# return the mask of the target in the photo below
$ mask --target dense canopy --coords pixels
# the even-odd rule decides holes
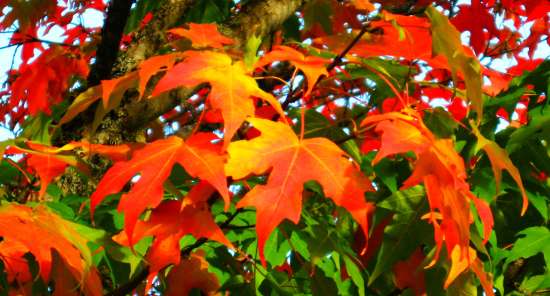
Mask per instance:
[[[550,242],[549,217],[550,183],[550,108],[547,97],[550,90],[550,2],[533,0],[431,1],[371,0],[26,0],[0,0],[0,55],[7,78],[0,92],[0,123],[9,135],[0,140],[0,292],[4,295],[392,295],[541,295],[550,293]]]

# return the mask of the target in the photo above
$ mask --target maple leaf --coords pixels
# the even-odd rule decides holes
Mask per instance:
[[[484,289],[486,295],[494,296],[492,280],[487,275],[484,271],[482,262],[478,259],[475,250],[470,247],[468,249],[468,255],[464,256],[460,250],[458,246],[452,250],[451,255],[451,267],[448,274],[447,278],[444,284],[444,288],[448,288],[451,283],[463,272],[469,267],[476,274],[480,280],[481,284]]]
[[[70,121],[96,101],[101,98],[103,103],[97,108],[92,127],[92,131],[97,128],[106,114],[120,105],[123,96],[127,90],[137,87],[141,97],[145,96],[145,90],[150,78],[162,70],[166,70],[172,68],[175,63],[184,57],[184,53],[172,53],[164,55],[151,57],[140,64],[138,70],[130,72],[123,76],[108,80],[102,80],[100,85],[88,89],[77,97],[69,107],[59,123],[61,125]]]
[[[143,238],[149,236],[154,236],[155,239],[148,252],[146,258],[150,265],[149,269],[148,284],[152,283],[157,273],[163,268],[169,264],[179,265],[181,260],[179,240],[185,235],[190,234],[197,238],[206,238],[217,241],[234,250],[234,246],[227,240],[222,231],[217,225],[214,220],[206,202],[215,189],[206,182],[202,182],[192,188],[183,201],[165,201],[152,211],[150,218],[146,221],[139,221],[136,225],[134,236],[134,240],[138,241]],[[122,232],[114,237],[114,240],[123,245],[130,245],[128,238],[126,233]]]
[[[484,32],[485,28],[491,36],[498,36],[498,31],[495,25],[494,16],[490,14],[480,1],[474,1],[469,5],[459,5],[460,9],[457,15],[452,20],[452,24],[460,31],[470,31],[470,43],[477,54],[481,54],[484,52],[488,38]]]
[[[152,76],[156,74],[163,69],[167,70],[172,68],[177,61],[185,57],[185,53],[172,53],[164,55],[155,56],[148,59],[140,63],[138,71],[139,81],[138,92],[143,96],[144,96],[147,83]]]
[[[431,6],[426,9],[426,15],[430,18],[431,24],[433,53],[443,55],[447,60],[449,66],[453,74],[453,80],[457,80],[458,75],[463,75],[466,87],[466,96],[471,103],[478,116],[478,122],[483,116],[483,104],[481,67],[479,62],[473,54],[463,47],[461,41],[459,32],[450,22],[447,17]]]
[[[167,278],[167,288],[166,295],[170,296],[189,295],[192,289],[198,289],[201,291],[201,295],[218,295],[217,291],[220,287],[220,284],[215,274],[208,271],[208,262],[206,261],[204,251],[200,250],[190,255],[190,257],[186,259],[172,269]]]
[[[502,170],[506,170],[512,177],[520,189],[521,195],[522,193],[523,203],[521,213],[522,216],[526,211],[528,206],[528,199],[521,177],[519,170],[514,165],[504,149],[494,142],[487,139],[480,133],[478,129],[474,126],[473,131],[477,138],[478,142],[478,149],[483,149],[487,154],[491,163],[496,185],[496,193],[498,194],[500,190],[500,184],[502,176]]]
[[[301,213],[303,184],[314,179],[322,186],[326,196],[330,197],[336,204],[347,209],[362,228],[364,233],[368,237],[368,214],[374,210],[374,206],[364,200],[364,192],[372,189],[369,179],[361,175],[349,158],[337,145],[325,138],[299,139],[288,125],[263,119],[251,118],[247,120],[261,132],[260,136],[248,141],[244,140],[231,143],[228,148],[229,159],[226,165],[226,174],[236,179],[242,179],[251,174],[259,175],[267,172],[271,169],[267,183],[263,185],[257,185],[238,202],[237,207],[255,206],[257,211],[257,218],[256,229],[258,237],[258,246],[262,262],[265,266],[264,245],[271,232],[285,219],[298,223]]]
[[[102,94],[102,90],[101,86],[96,86],[90,88],[78,95],[69,107],[63,116],[59,121],[59,126],[69,122],[77,116],[77,115],[85,110],[92,104],[101,98]]]
[[[524,47],[529,49],[528,53],[530,58],[532,59],[535,52],[539,45],[539,40],[550,33],[550,26],[549,24],[550,20],[547,15],[544,17],[542,17],[535,20],[531,28],[529,36],[522,41],[518,48],[524,48]],[[549,4],[546,8],[550,8]]]
[[[352,5],[354,5],[357,9],[369,11],[369,12],[375,10],[375,8],[373,4],[368,0],[352,0]]]
[[[165,91],[181,86],[192,87],[204,83],[210,83],[211,89],[207,100],[214,110],[220,110],[224,121],[224,147],[227,147],[228,143],[241,125],[248,116],[254,116],[254,106],[251,96],[260,98],[267,102],[276,109],[284,117],[284,113],[279,103],[272,95],[265,92],[258,87],[254,79],[246,74],[246,68],[242,61],[232,62],[231,58],[226,54],[209,51],[201,52],[186,52],[187,58],[169,70],[166,74],[158,83],[153,91],[152,95],[155,96]]]
[[[96,270],[92,266],[92,255],[87,245],[87,241],[75,228],[75,224],[64,220],[52,213],[43,206],[39,206],[33,209],[26,206],[11,204],[5,204],[0,207],[0,235],[2,239],[0,251],[0,261],[11,255],[20,256],[30,252],[38,263],[40,277],[47,283],[51,280],[57,282],[61,279],[52,277],[52,251],[57,252],[68,272],[79,285],[70,287],[69,291],[57,291],[61,293],[68,293],[72,290],[79,289],[87,295],[102,295],[102,285]],[[8,265],[8,271],[22,270],[20,265],[13,266]],[[24,256],[17,259],[12,257],[10,262],[17,260],[25,261]],[[30,279],[22,275],[15,275],[19,279]]]
[[[59,103],[63,101],[63,93],[69,88],[69,78],[75,76],[86,77],[88,73],[88,61],[82,57],[58,46],[52,46],[45,51],[34,61],[30,64],[26,64],[21,66],[17,77],[10,88],[12,96],[9,102],[10,110],[16,108],[25,108],[22,103],[26,102],[28,105],[28,111],[30,115],[35,115],[41,112],[48,114],[51,112],[50,106]]]
[[[473,221],[470,212],[470,202],[474,202],[484,226],[484,242],[488,240],[493,224],[493,217],[487,204],[473,195],[470,191],[463,160],[454,149],[454,143],[448,139],[437,139],[427,128],[422,121],[421,117],[413,110],[406,108],[407,114],[394,112],[369,116],[362,122],[363,126],[376,125],[376,131],[381,134],[381,144],[378,154],[386,156],[413,151],[417,157],[412,174],[403,184],[402,189],[408,188],[422,182],[425,187],[430,208],[430,212],[424,216],[434,227],[434,237],[437,247],[435,256],[429,266],[435,264],[444,241],[449,253],[456,247],[460,249],[460,258],[467,258],[470,254],[468,250],[470,241],[470,225]],[[375,159],[379,159],[378,155]]]
[[[220,34],[215,24],[203,24],[189,23],[189,29],[177,28],[172,29],[167,31],[168,32],[181,37],[184,37],[190,40],[194,48],[205,48],[209,47],[216,48],[221,48],[225,45],[229,45],[234,43],[233,39],[224,36]]]
[[[330,60],[324,58],[313,56],[306,56],[300,52],[290,47],[284,46],[276,46],[273,50],[264,55],[255,65],[254,67],[262,67],[272,63],[275,61],[289,61],[294,66],[302,71],[306,78],[308,87],[305,96],[309,96],[319,78],[324,75],[329,76],[325,66],[330,63]]]
[[[48,186],[51,181],[56,177],[62,174],[68,166],[66,162],[58,160],[55,156],[47,154],[48,155],[40,155],[36,154],[34,155],[30,155],[28,159],[27,164],[34,169],[37,173],[40,179],[41,185],[39,193],[39,198],[42,198],[45,194]]]
[[[133,149],[136,149],[142,146],[142,144],[131,144],[111,145],[93,144],[83,140],[79,142],[72,142],[63,146],[55,151],[73,150],[79,148],[88,155],[100,154],[109,157],[113,161],[122,161],[128,159]]]
[[[423,136],[421,131],[413,125],[404,121],[383,121],[376,125],[376,132],[384,132],[384,138],[381,144],[379,151],[372,162],[375,164],[385,157],[406,151],[420,152],[426,149],[430,142]]]
[[[0,243],[0,260],[4,263],[4,267],[6,271],[7,275],[7,279],[10,283],[15,281],[19,283],[24,283],[28,282],[32,280],[32,276],[27,262],[23,256],[28,252],[28,248],[22,243],[13,239],[8,241],[4,240]]]
[[[30,141],[26,141],[28,148],[24,148],[16,146],[11,146],[4,152],[7,154],[27,154],[27,165],[31,168],[38,174],[40,181],[40,188],[38,198],[42,199],[46,192],[48,186],[52,180],[64,173],[66,168],[70,165],[76,167],[85,174],[89,174],[89,168],[73,155],[66,153],[79,148],[85,153],[89,155],[94,154],[100,154],[105,155],[114,161],[118,161],[127,159],[132,148],[132,146],[139,147],[135,145],[120,145],[112,146],[96,144],[91,144],[86,141],[76,142],[72,142],[61,147],[53,147]]]
[[[128,193],[123,194],[118,206],[118,210],[125,213],[125,231],[132,244],[134,228],[140,214],[148,207],[155,208],[160,204],[163,196],[163,184],[170,174],[174,164],[180,163],[190,175],[209,182],[219,192],[226,203],[227,208],[229,204],[229,194],[223,166],[225,158],[220,152],[220,146],[211,143],[215,137],[211,134],[197,133],[184,142],[181,138],[174,136],[147,144],[142,148],[135,150],[130,160],[115,163],[106,173],[99,183],[96,190],[91,197],[91,205],[92,215],[96,207],[107,195],[119,192],[130,179],[139,174],[140,178],[133,185]]]
[[[27,28],[22,32],[14,32],[10,39],[10,44],[17,45],[22,45],[21,56],[22,64],[28,64],[29,60],[35,55],[35,51],[42,52],[44,51],[44,45],[40,42],[35,42],[38,38],[38,31],[37,33],[38,28],[34,24]]]
[[[123,76],[108,80],[102,80],[100,85],[90,88],[78,95],[69,107],[64,115],[60,120],[59,125],[69,122],[80,113],[87,109],[94,102],[102,98],[103,105],[99,107],[94,120],[94,126],[99,124],[104,115],[115,108],[119,105],[124,94],[128,90],[137,86],[138,90],[142,97],[144,96],[147,84],[152,76],[164,69],[170,69],[180,59],[184,57],[184,53],[172,53],[164,55],[151,57],[140,64],[138,71],[133,71]]]
[[[102,99],[103,104],[100,104],[96,109],[91,129],[94,132],[99,126],[104,117],[111,111],[119,106],[125,93],[128,89],[136,87],[138,82],[137,76],[137,72],[133,71],[125,75],[114,79],[108,80],[102,80],[101,83],[102,96],[103,100]]]
[[[23,1],[23,2],[15,0],[2,0],[0,3],[0,8],[4,8],[8,5],[11,9],[6,12],[7,13],[0,12],[0,16],[3,16],[0,25],[1,30],[11,27],[16,21],[21,31],[26,32],[30,27],[34,27],[45,15],[53,14],[56,12],[57,4],[56,2],[43,1],[39,0]]]
[[[483,74],[490,80],[491,84],[490,86],[485,85],[483,89],[485,93],[491,96],[496,96],[500,93],[507,90],[511,81],[513,78],[513,76],[507,73],[503,73],[484,67],[483,70]]]
[[[38,174],[40,181],[40,189],[37,198],[42,199],[46,192],[47,188],[51,181],[63,173],[68,165],[79,167],[82,171],[87,172],[86,168],[75,157],[58,155],[49,151],[49,147],[38,143],[30,142],[31,141],[25,143],[29,148],[23,148],[13,145],[6,149],[5,154],[27,154],[27,165],[31,168]]]
[[[412,60],[417,59],[421,59],[440,66],[442,63],[432,58],[432,54],[430,28],[429,22],[424,18],[413,16],[403,16],[384,12],[384,20],[371,21],[370,25],[371,29],[349,50],[349,53],[358,55],[362,57],[374,57],[386,55],[397,57],[401,57]],[[315,38],[314,43],[327,45],[333,51],[340,52],[344,50],[346,45],[350,43],[354,37],[348,34],[342,35],[338,35]]]
[[[416,249],[412,254],[407,260],[398,262],[394,265],[393,270],[395,277],[396,287],[402,290],[406,288],[411,288],[415,295],[426,295],[425,278],[424,271],[422,267],[422,263],[425,257],[421,249]]]
[[[107,108],[111,105],[115,104],[116,107],[126,91],[130,88],[135,87],[137,78],[136,72],[131,72],[120,77],[108,80],[101,80],[101,84],[103,103],[103,107]]]

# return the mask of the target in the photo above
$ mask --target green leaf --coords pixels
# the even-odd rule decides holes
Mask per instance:
[[[250,37],[249,38],[246,42],[244,50],[244,62],[247,68],[251,69],[255,63],[260,59],[257,55],[258,50],[262,42],[262,38],[261,38],[254,35]]]
[[[67,204],[60,202],[46,202],[46,206],[48,206],[54,212],[60,216],[64,219],[68,220],[72,220],[75,218],[75,214],[72,208],[67,205]]]
[[[454,130],[458,127],[458,123],[453,119],[449,112],[445,111],[442,107],[438,107],[430,111],[424,111],[424,122],[429,129],[439,138],[449,138],[453,136]]]
[[[517,234],[524,237],[517,239],[506,260],[504,269],[510,263],[520,258],[526,258],[531,257],[539,253],[543,254],[547,266],[550,266],[550,230],[546,227],[540,226],[538,227],[530,227]]]
[[[50,132],[49,127],[52,121],[53,120],[42,113],[35,117],[31,117],[24,123],[23,133],[19,136],[42,144],[49,145],[51,140],[51,136]]]
[[[405,210],[405,212],[397,214],[393,217],[393,222],[385,228],[382,245],[378,254],[375,267],[369,278],[368,285],[371,286],[379,276],[386,272],[390,271],[394,264],[399,261],[408,259],[412,253],[423,241],[427,241],[432,232],[428,224],[419,218],[427,211],[426,199],[420,199],[419,203],[414,203],[410,206],[402,199],[404,195],[400,195],[393,204],[387,203],[387,207],[395,207],[399,204],[398,208]],[[399,198],[403,201],[398,202]]]
[[[399,191],[394,192],[391,196],[378,203],[377,206],[383,208],[399,213],[414,213],[415,211],[421,203],[425,196],[425,194],[422,186],[415,186],[405,190]]]
[[[312,289],[313,295],[338,295],[339,290],[334,281],[329,277],[325,273],[323,269],[317,269],[313,276],[313,280]]]
[[[474,282],[471,272],[467,272],[461,274],[449,287],[447,290],[447,295],[454,296],[476,296],[478,295],[477,291],[477,287]]]
[[[202,23],[207,23],[220,22],[224,20],[229,16],[230,12],[230,6],[229,1],[223,0],[202,0],[197,2],[186,14],[185,22]]]
[[[506,149],[508,153],[512,153],[522,146],[529,142],[528,140],[537,135],[545,135],[547,138],[550,133],[550,107],[546,106],[539,106],[529,111],[529,116],[530,120],[528,124],[522,127],[517,129],[510,135],[510,139],[506,145]]]
[[[286,259],[290,251],[290,246],[288,240],[284,237],[279,229],[276,229],[270,236],[267,241],[265,247],[265,258],[273,267],[282,265]]]
[[[327,34],[332,34],[332,25],[331,18],[333,11],[331,6],[331,2],[327,0],[314,0],[308,2],[304,8],[304,12],[305,31],[310,30],[315,24],[319,24]]]
[[[309,261],[311,256],[309,252],[307,243],[297,232],[293,232],[291,235],[290,240],[296,252],[298,252],[305,260]]]
[[[550,274],[547,270],[546,274],[542,275],[538,275],[527,278],[521,285],[520,288],[521,291],[525,291],[527,292],[534,293],[540,290],[550,288]]]
[[[4,159],[0,161],[0,184],[16,184],[20,177],[22,173],[9,162]]]
[[[457,82],[459,73],[462,73],[466,86],[466,96],[472,104],[473,108],[476,112],[478,117],[479,122],[483,116],[483,103],[481,67],[476,57],[471,54],[466,53],[461,42],[460,33],[451,23],[448,18],[432,6],[429,6],[425,11],[431,22],[432,42],[432,46],[434,54],[442,54],[447,60],[453,74],[453,79]]]
[[[549,94],[550,92],[550,60],[546,59],[546,60],[539,64],[537,68],[532,71],[528,71],[524,73],[524,75],[514,79],[511,83],[512,86],[518,85],[523,86],[529,85],[533,87],[533,91],[538,94],[544,93]],[[531,107],[538,98],[536,96],[532,96],[529,106]]]
[[[341,145],[343,150],[351,156],[355,162],[360,163],[362,159],[362,157],[360,149],[356,141],[352,139],[345,142]]]
[[[391,160],[387,158],[384,158],[374,166],[374,171],[376,175],[383,183],[385,185],[393,192],[398,192],[398,179],[400,171],[399,169],[400,167],[396,163],[396,161]]]
[[[527,194],[529,200],[532,206],[540,213],[544,220],[544,221],[548,221],[548,205],[549,201],[547,197],[543,195],[537,194],[532,193],[528,191]]]
[[[364,296],[365,294],[365,286],[361,270],[348,256],[344,256],[343,258],[345,263],[346,269],[352,280],[358,289],[359,295]]]
[[[484,102],[484,109],[494,109],[495,114],[499,108],[504,108],[508,113],[512,113],[521,97],[525,92],[525,88],[521,87],[510,90],[496,97],[491,99]]]
[[[346,67],[346,73],[339,73],[334,77],[344,81],[365,78],[371,83],[369,92],[370,94],[370,99],[374,100],[374,106],[381,107],[384,99],[396,96],[393,91],[383,79],[376,73],[372,69],[382,74],[396,87],[398,91],[403,91],[404,83],[410,75],[415,75],[417,71],[413,68],[408,67],[400,64],[396,61],[390,60],[386,60],[379,58],[361,59],[361,61],[365,66],[357,65],[350,65]]]
[[[348,136],[342,129],[331,122],[323,115],[315,110],[310,109],[305,111],[305,117],[304,138],[326,137],[336,142]],[[296,125],[297,132],[299,131],[301,124],[300,120]]]
[[[152,12],[160,6],[164,1],[158,1],[138,0],[135,6],[131,11],[131,13],[127,21],[125,26],[124,33],[127,34],[139,28],[141,22],[148,12]]]

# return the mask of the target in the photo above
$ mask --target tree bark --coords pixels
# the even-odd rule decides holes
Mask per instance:
[[[130,100],[115,111],[115,115],[107,119],[115,122],[102,126],[95,135],[94,142],[115,144],[132,139],[124,138],[121,136],[139,137],[139,131],[149,123],[178,105],[181,101],[186,99],[192,95],[193,89],[182,88],[174,91],[165,96],[151,100],[143,100],[139,101],[134,98]],[[272,32],[281,26],[285,20],[298,10],[307,0],[258,0],[249,2],[226,22],[220,26],[220,30],[226,35],[235,39],[238,47],[243,46],[248,38],[254,35],[261,38]],[[120,55],[114,71],[117,74],[122,74],[135,69],[139,63],[157,52],[165,42],[165,31],[173,25],[182,15],[175,16],[175,12],[180,13],[185,11],[187,7],[192,1],[171,1],[178,3],[177,9],[171,8],[166,16],[167,20],[157,20],[151,23],[140,33],[136,43],[125,52]],[[159,10],[162,14],[156,17],[161,18],[167,8],[164,6]]]
[[[88,87],[98,85],[102,79],[111,79],[111,71],[118,55],[120,43],[127,20],[130,14],[131,7],[133,0],[113,0],[109,6],[103,28],[101,34],[101,41],[96,52],[96,59],[91,69],[87,80]]]
[[[120,76],[135,69],[139,63],[155,54],[162,46],[166,44],[166,30],[176,26],[178,21],[183,17],[188,9],[197,1],[193,0],[165,0],[163,4],[155,11],[153,19],[140,30],[137,32],[128,48],[119,54],[113,69],[112,70],[114,76]]]

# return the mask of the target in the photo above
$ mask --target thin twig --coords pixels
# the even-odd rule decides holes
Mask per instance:
[[[356,44],[358,43],[365,33],[377,30],[377,28],[371,28],[369,23],[367,23],[362,26],[361,30],[357,36],[347,45],[345,49],[340,52],[326,68],[327,72],[330,72],[343,61],[343,59]],[[304,92],[302,91],[295,93],[295,95],[291,97],[287,97],[281,105],[284,111],[292,103],[300,99],[301,95]],[[320,77],[315,81],[314,86],[318,84],[318,83],[324,78]]]
[[[361,30],[357,36],[349,43],[347,47],[334,58],[331,64],[326,68],[327,72],[331,71],[342,62],[342,60],[347,54],[357,43],[362,37],[364,34],[368,32],[370,28],[370,24],[368,23],[364,25],[363,25]]]

